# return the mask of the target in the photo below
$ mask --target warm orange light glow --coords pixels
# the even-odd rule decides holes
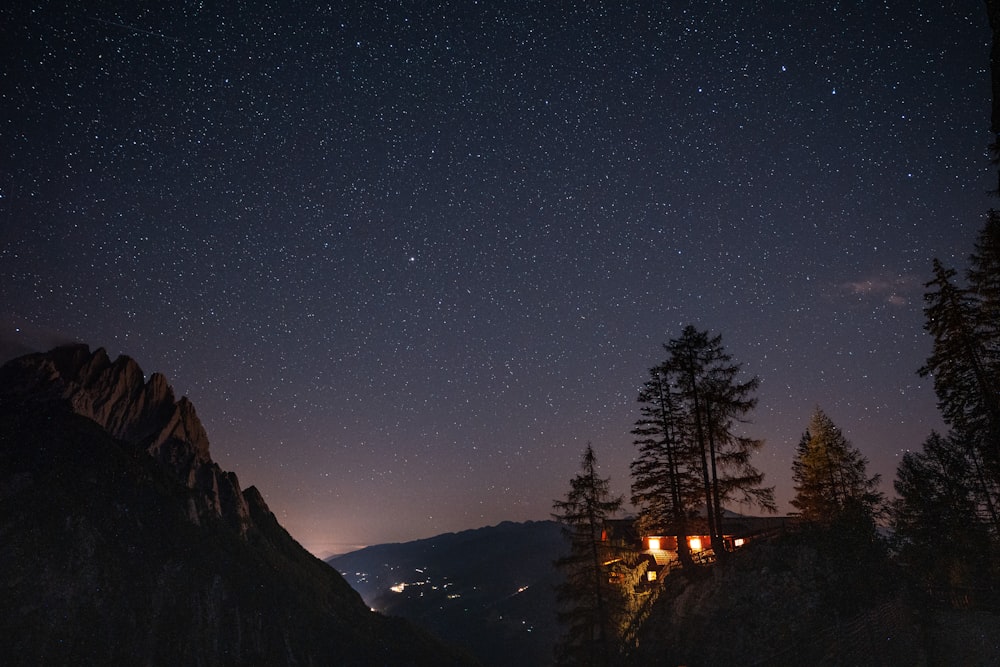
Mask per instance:
[[[743,538],[738,538],[734,540],[734,546],[738,548],[743,546],[745,542]]]
[[[649,538],[649,550],[661,550],[661,543],[659,538]]]
[[[657,572],[654,570],[650,570],[648,571],[647,572],[647,581],[655,581],[657,578]]]
[[[692,550],[697,551],[702,550],[702,543],[700,538],[696,537],[689,538],[689,545]]]

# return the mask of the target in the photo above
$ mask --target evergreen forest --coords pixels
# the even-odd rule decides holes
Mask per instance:
[[[674,664],[925,664],[990,665],[1000,658],[1000,438],[1000,212],[990,210],[962,273],[935,259],[924,292],[925,329],[932,341],[931,353],[917,373],[931,379],[947,433],[931,432],[901,458],[889,496],[880,489],[882,480],[868,471],[868,459],[818,405],[807,421],[792,463],[794,513],[777,518],[773,492],[752,460],[764,442],[746,435],[759,379],[745,377],[718,335],[689,326],[664,345],[665,360],[651,368],[639,392],[631,476],[633,516],[621,517],[624,500],[600,474],[594,447],[588,444],[567,495],[554,503],[554,517],[564,525],[569,552],[555,563],[564,577],[556,592],[563,633],[556,646],[557,665]],[[761,517],[744,517],[729,507],[755,506]]]

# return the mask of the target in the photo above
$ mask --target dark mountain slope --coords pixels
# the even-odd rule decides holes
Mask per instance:
[[[337,572],[308,553],[281,528],[254,487],[241,492],[236,476],[220,470],[208,457],[207,440],[189,402],[175,402],[165,382],[154,377],[147,384],[131,359],[110,364],[102,353],[76,346],[16,360],[0,369],[0,609],[0,649],[6,664],[281,665],[424,665],[468,664],[462,657],[404,621],[373,614]]]
[[[1000,625],[994,613],[937,609],[931,600],[907,585],[905,573],[897,568],[878,544],[866,543],[841,531],[822,528],[801,528],[770,542],[758,542],[738,551],[725,563],[670,575],[638,635],[637,643],[623,665],[801,665],[894,667],[898,665],[987,666],[1000,664]]]
[[[401,544],[382,544],[328,559],[374,608],[415,621],[449,642],[466,648],[485,664],[499,666],[550,665],[554,640],[559,631],[556,621],[554,587],[557,575],[552,562],[563,554],[566,545],[559,524],[549,521],[520,523],[505,522],[496,526],[459,532]]]

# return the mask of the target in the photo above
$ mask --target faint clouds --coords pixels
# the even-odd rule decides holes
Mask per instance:
[[[874,299],[887,304],[900,307],[908,305],[913,297],[921,293],[922,284],[917,277],[910,275],[888,276],[884,274],[842,283],[839,290],[842,295],[855,297],[860,300]]]

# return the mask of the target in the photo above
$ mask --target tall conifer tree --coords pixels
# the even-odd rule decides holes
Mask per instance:
[[[643,533],[672,535],[676,538],[679,558],[684,566],[692,563],[687,541],[689,516],[697,498],[698,485],[693,483],[693,471],[697,469],[697,462],[692,458],[693,450],[686,430],[687,417],[670,381],[671,374],[668,363],[650,369],[650,377],[640,391],[638,399],[641,405],[641,416],[632,432],[639,451],[631,466],[632,478],[632,502],[640,511],[639,522]]]
[[[556,590],[559,607],[558,618],[566,629],[556,647],[556,658],[559,665],[606,667],[613,664],[618,652],[618,639],[625,607],[622,587],[611,583],[606,563],[616,559],[618,555],[607,533],[607,520],[620,510],[624,498],[611,495],[609,479],[599,477],[594,449],[588,443],[581,464],[581,472],[570,481],[571,487],[565,499],[554,501],[554,518],[564,524],[570,545],[570,554],[556,561],[555,565],[566,577]]]
[[[1000,214],[991,210],[978,237],[968,272],[968,289],[954,284],[955,272],[934,259],[932,280],[925,285],[925,328],[933,338],[932,352],[919,374],[932,377],[941,415],[952,431],[945,437],[932,433],[919,452],[908,452],[897,470],[895,486],[900,498],[893,505],[893,522],[902,553],[915,570],[939,585],[967,586],[972,582],[1000,581],[1000,573],[995,555],[1000,544],[1000,321]]]
[[[688,326],[681,335],[664,346],[668,354],[668,360],[652,370],[654,378],[645,384],[639,398],[644,410],[634,432],[640,453],[633,466],[633,496],[641,511],[655,519],[674,523],[673,535],[686,531],[676,523],[684,521],[703,508],[716,557],[724,556],[722,517],[724,503],[735,501],[746,502],[774,511],[773,487],[763,487],[763,474],[754,467],[750,457],[763,446],[763,441],[737,433],[737,424],[744,422],[756,404],[757,378],[740,381],[741,368],[723,348],[720,336]],[[679,546],[683,549],[683,536],[679,536]]]
[[[701,472],[707,518],[713,549],[718,558],[724,555],[722,520],[723,504],[728,501],[746,502],[774,511],[773,487],[762,487],[764,475],[752,465],[751,456],[763,446],[764,441],[737,434],[735,428],[737,423],[744,422],[758,401],[753,394],[760,381],[755,377],[741,382],[738,378],[741,368],[724,349],[720,335],[711,336],[709,332],[686,326],[680,337],[669,342],[666,347],[670,355],[669,365],[674,370],[678,395],[687,404],[693,448],[700,454]]]
[[[982,319],[978,301],[973,292],[957,287],[953,281],[955,270],[945,268],[936,258],[933,263],[934,279],[926,284],[929,290],[925,295],[925,328],[933,337],[932,353],[919,374],[932,376],[940,410],[945,421],[960,436],[961,440],[970,444],[985,467],[984,473],[995,480],[1000,479],[1000,387],[999,370],[992,361],[993,355],[986,345],[989,339],[982,335],[980,324]]]
[[[987,381],[985,390],[992,399],[985,402],[988,415],[985,449],[989,458],[996,460],[996,481],[1000,484],[1000,211],[990,210],[985,224],[976,241],[967,274],[970,292],[975,302],[975,318],[974,329],[983,349],[983,361]]]
[[[991,209],[987,216],[987,220],[974,245],[974,251],[970,258],[970,265],[967,275],[970,290],[978,301],[979,318],[977,329],[984,338],[984,343],[992,354],[992,362],[997,363],[996,355],[1000,353],[1000,212]]]
[[[798,446],[793,466],[793,479],[796,495],[790,502],[806,520],[821,523],[829,523],[855,512],[872,519],[881,511],[885,496],[878,490],[880,475],[867,476],[868,460],[851,444],[828,416],[817,406],[810,420],[809,425]]]
[[[969,455],[970,448],[955,435],[948,436],[932,433],[924,443],[921,451],[907,451],[898,467],[894,484],[898,497],[892,504],[893,528],[901,559],[924,584],[935,588],[946,587],[987,591],[991,578],[995,583],[1000,575],[1000,565],[994,561],[991,543],[996,541],[996,515],[990,509],[992,502],[985,497],[974,461]]]

